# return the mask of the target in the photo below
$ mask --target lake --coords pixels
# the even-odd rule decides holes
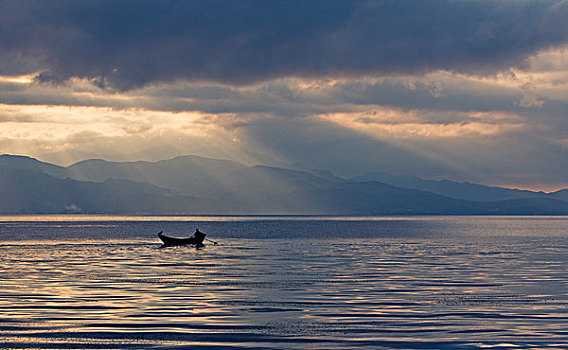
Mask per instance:
[[[5,349],[314,349],[567,349],[568,343],[568,217],[135,217],[105,216],[0,216],[0,348]],[[162,248],[156,234],[160,231],[173,236],[190,236],[197,227],[220,244],[197,249],[187,246]]]

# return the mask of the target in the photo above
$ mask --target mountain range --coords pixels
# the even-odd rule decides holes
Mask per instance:
[[[183,156],[156,162],[111,162],[103,160],[87,160],[65,167],[47,163],[26,156],[1,155],[0,163],[0,214],[74,213],[183,215],[226,214],[237,215],[257,214],[343,215],[568,215],[568,190],[547,193],[488,186],[447,180],[435,181],[412,176],[397,176],[385,173],[371,173],[347,179],[336,176],[328,172],[295,166],[289,168],[262,166],[248,166],[233,161],[205,158],[197,156]]]

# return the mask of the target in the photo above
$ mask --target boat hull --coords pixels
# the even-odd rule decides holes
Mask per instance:
[[[159,231],[158,236],[164,244],[169,246],[186,245],[202,245],[206,235],[200,232],[196,232],[192,237],[186,238],[181,238],[171,237],[161,234],[163,233]]]

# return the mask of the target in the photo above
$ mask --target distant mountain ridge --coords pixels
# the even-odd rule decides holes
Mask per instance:
[[[0,167],[5,167],[11,169],[25,170],[29,170],[43,172],[50,175],[58,177],[65,177],[67,173],[67,169],[64,167],[40,161],[36,159],[29,157],[25,156],[2,154],[4,155],[0,155]]]
[[[538,192],[498,187],[481,185],[467,182],[459,182],[447,180],[427,180],[414,176],[398,176],[387,173],[375,172],[351,178],[350,181],[356,182],[375,181],[389,184],[398,187],[416,189],[422,190],[454,198],[477,201],[495,201],[526,198],[543,198],[547,196],[544,192]]]
[[[195,195],[209,195],[211,186],[217,185],[230,173],[247,167],[236,162],[206,158],[195,156],[183,156],[156,162],[110,162],[98,159],[79,162],[67,167],[68,176],[78,180],[99,182],[111,178],[116,178],[148,183],[180,192]]]
[[[568,189],[549,194],[449,181],[424,180],[416,177],[399,177],[382,174],[370,174],[350,179],[343,179],[325,171],[306,169],[296,166],[292,169],[263,166],[248,166],[232,161],[206,158],[197,156],[183,156],[156,162],[111,162],[98,159],[82,161],[67,167],[62,167],[23,156],[1,155],[0,160],[0,213],[8,214],[29,213],[93,213],[182,215],[203,214],[291,214],[322,215],[482,215],[568,215]]]
[[[131,181],[110,179],[102,183],[86,182],[57,178],[50,175],[32,170],[13,170],[0,166],[0,187],[3,195],[0,199],[0,212],[4,214],[67,213],[94,213],[117,214],[127,213],[148,214],[184,214],[189,212],[206,213],[216,208],[208,201],[174,194],[170,191],[158,188],[151,185],[136,183]]]

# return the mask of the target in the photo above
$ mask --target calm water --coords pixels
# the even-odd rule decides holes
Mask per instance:
[[[209,349],[476,349],[480,348],[517,349],[568,349],[568,218],[441,217],[395,218],[250,218],[0,217],[0,349],[172,349],[176,348]],[[175,236],[187,236],[197,227],[220,243],[200,249],[185,247],[161,248],[155,233],[161,230]]]

